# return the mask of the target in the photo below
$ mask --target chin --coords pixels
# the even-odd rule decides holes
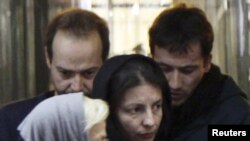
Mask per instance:
[[[181,106],[181,104],[182,106],[184,102],[180,101],[173,102],[172,100],[172,106],[173,108],[177,108]]]

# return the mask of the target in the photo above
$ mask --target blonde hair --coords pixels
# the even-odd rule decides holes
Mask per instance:
[[[93,99],[86,96],[83,96],[83,105],[85,121],[85,131],[87,131],[91,128],[96,124],[106,120],[106,119],[108,116],[109,112],[109,108],[107,104],[104,100],[98,99]]]

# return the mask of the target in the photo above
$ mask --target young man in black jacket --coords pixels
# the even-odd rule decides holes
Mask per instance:
[[[177,6],[163,11],[155,20],[150,28],[149,33],[151,54],[154,59],[161,67],[164,72],[169,84],[171,90],[172,104],[172,109],[171,134],[170,138],[174,141],[206,141],[208,138],[208,125],[213,124],[250,124],[250,110],[245,93],[238,87],[231,77],[228,76],[221,73],[219,68],[211,62],[212,57],[211,52],[214,38],[212,26],[207,19],[205,13],[198,8],[192,7],[187,7],[184,3]]]
[[[109,50],[109,31],[106,22],[101,18],[92,12],[80,9],[70,9],[56,16],[49,25],[47,30],[46,37],[45,52],[47,65],[50,70],[51,76],[51,82],[54,88],[54,91],[44,93],[36,97],[30,99],[12,103],[5,106],[0,109],[0,141],[18,141],[18,136],[17,127],[29,112],[40,102],[52,96],[60,94],[64,94],[81,91],[88,95],[92,89],[92,82],[97,72],[105,60],[107,59]]]

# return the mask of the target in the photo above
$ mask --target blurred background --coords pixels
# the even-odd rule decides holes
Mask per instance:
[[[45,63],[43,42],[45,29],[52,17],[63,10],[68,8],[75,7],[91,10],[106,20],[110,29],[110,38],[111,44],[110,57],[119,54],[139,53],[145,55],[149,55],[148,34],[148,29],[156,16],[164,9],[169,7],[175,3],[184,2],[199,7],[205,11],[214,29],[215,37],[213,52],[213,62],[221,67],[222,72],[231,75],[242,89],[250,96],[250,42],[249,38],[250,30],[250,0],[1,0],[0,3],[0,92],[0,106],[12,101],[32,97],[49,89],[49,72]]]

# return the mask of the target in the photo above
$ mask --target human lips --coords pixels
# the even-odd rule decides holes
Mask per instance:
[[[178,100],[182,99],[183,95],[182,93],[178,92],[171,92],[171,97],[173,101],[180,101]]]
[[[144,133],[140,135],[143,139],[147,140],[152,139],[154,138],[155,134],[156,133],[152,132],[150,133]]]

